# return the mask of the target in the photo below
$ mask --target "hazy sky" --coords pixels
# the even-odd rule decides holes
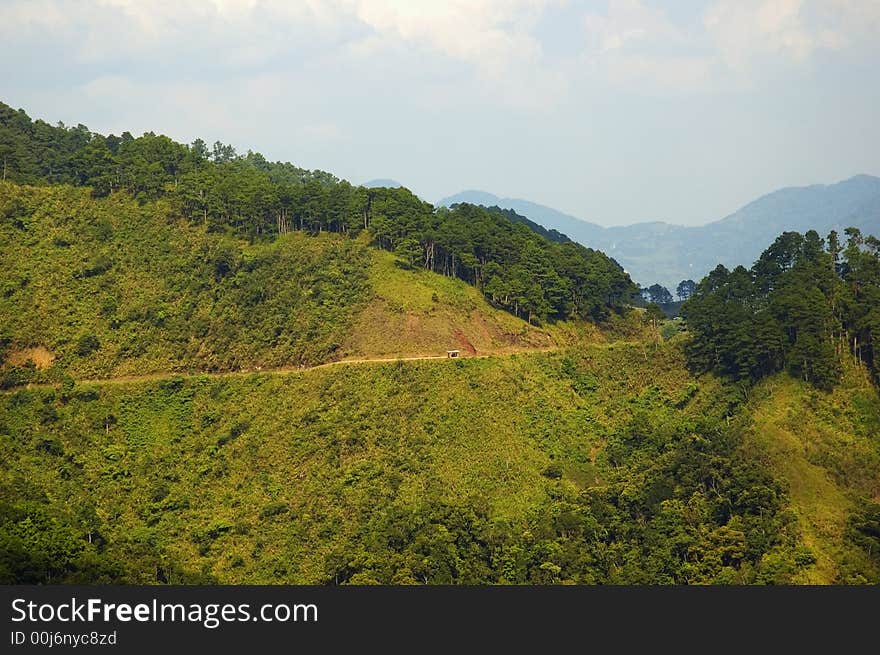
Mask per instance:
[[[880,0],[567,0],[203,0],[0,0],[0,99],[49,122],[82,123],[99,132],[160,132],[185,142],[219,140],[309,168],[322,168],[357,183],[392,176],[430,202],[468,187],[533,200],[608,226],[655,219],[695,225],[719,218],[759,195],[782,186],[835,182],[857,173],[880,173]]]

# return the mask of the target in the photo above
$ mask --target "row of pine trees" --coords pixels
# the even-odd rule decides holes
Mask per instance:
[[[875,379],[880,377],[880,361],[875,348],[880,335],[880,239],[862,234],[857,228],[845,230],[845,244],[834,230],[823,240],[815,231],[783,233],[760,257],[750,269],[739,266],[731,271],[720,265],[699,283],[693,296],[682,308],[692,336],[687,346],[688,356],[697,369],[713,371],[740,380],[755,379],[783,369],[824,389],[831,388],[839,378],[841,356],[848,353],[870,370]]]
[[[0,149],[5,179],[21,184],[65,184],[90,187],[95,197],[124,192],[143,202],[169,202],[178,214],[213,231],[227,231],[253,240],[271,239],[292,230],[340,233],[355,237],[366,231],[372,245],[397,253],[410,265],[464,280],[480,289],[493,303],[531,322],[578,317],[600,320],[625,307],[636,288],[618,263],[601,253],[572,242],[553,242],[499,212],[469,205],[436,209],[405,189],[356,187],[326,172],[305,170],[288,163],[268,161],[258,153],[237,154],[234,147],[217,142],[210,149],[202,139],[185,146],[165,136],[148,133],[136,138],[126,132],[121,136],[96,134],[84,127],[52,126],[0,103]]]

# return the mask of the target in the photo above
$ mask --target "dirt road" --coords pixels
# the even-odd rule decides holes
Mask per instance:
[[[452,361],[456,358],[450,358],[446,355],[422,355],[418,356],[371,358],[355,358],[338,360],[310,366],[299,366],[272,368],[263,368],[257,367],[235,371],[217,372],[161,372],[139,375],[129,375],[105,378],[76,379],[76,384],[88,384],[101,385],[135,383],[175,378],[209,377],[214,378],[255,375],[260,374],[280,375],[338,366],[392,363],[402,361],[445,360]],[[513,352],[468,355],[457,358],[462,360],[498,357],[507,357],[518,354],[524,354],[557,350],[556,347],[517,350]],[[23,387],[28,389],[52,387],[56,384],[30,384]],[[17,389],[8,389],[6,393],[15,391]]]

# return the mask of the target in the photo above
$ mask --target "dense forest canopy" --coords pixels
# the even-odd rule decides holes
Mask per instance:
[[[872,236],[863,236],[858,229],[848,228],[845,247],[837,233],[832,231],[824,241],[815,231],[784,233],[763,253],[750,270],[738,266],[732,272],[720,265],[698,284],[692,296],[682,308],[693,337],[686,349],[692,362],[699,370],[711,370],[738,380],[756,379],[783,369],[826,390],[834,385],[840,374],[839,354],[848,351],[860,362],[864,363],[876,378],[880,375],[880,362],[875,349],[880,333],[880,240]]]
[[[511,209],[502,208],[496,204],[491,206],[485,206],[490,210],[502,214],[508,218],[512,223],[522,223],[526,225],[533,231],[543,236],[551,241],[559,243],[564,243],[572,241],[568,236],[554,229],[548,229]],[[462,203],[456,203],[449,207],[454,207]]]
[[[600,320],[623,308],[635,289],[629,277],[617,263],[604,254],[549,234],[537,234],[524,219],[514,222],[503,213],[469,205],[435,209],[404,188],[358,188],[326,172],[305,170],[288,163],[271,162],[258,153],[237,154],[234,147],[217,142],[210,147],[200,139],[187,146],[151,132],[136,138],[127,132],[120,136],[95,134],[84,126],[52,126],[0,103],[0,156],[3,166],[3,179],[22,184],[65,184],[90,187],[96,198],[123,190],[144,203],[167,198],[181,215],[214,231],[231,231],[254,240],[269,239],[292,230],[340,232],[354,237],[367,230],[373,245],[399,253],[409,264],[462,279],[476,286],[497,305],[530,321],[576,317]]]

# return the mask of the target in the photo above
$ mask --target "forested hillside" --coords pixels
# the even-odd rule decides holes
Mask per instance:
[[[111,137],[47,124],[0,105],[0,155],[5,161],[0,203],[0,582],[426,584],[538,584],[880,583],[880,403],[875,339],[880,333],[880,243],[854,229],[824,241],[814,232],[783,234],[749,270],[718,268],[696,286],[680,321],[666,321],[659,305],[631,309],[632,281],[613,260],[505,211],[467,205],[435,209],[403,189],[354,187],[327,174],[237,153],[228,146],[182,145],[157,135]],[[460,349],[463,359],[443,359],[446,349]]]
[[[0,228],[4,277],[0,308],[4,353],[24,364],[29,350],[45,349],[45,357],[58,358],[58,367],[80,378],[174,370],[236,370],[243,366],[273,366],[315,363],[331,357],[348,334],[358,306],[368,300],[367,268],[371,259],[367,248],[357,241],[327,237],[310,239],[287,235],[275,240],[250,244],[232,236],[211,233],[176,219],[165,201],[140,206],[123,194],[95,201],[84,191],[68,187],[36,188],[6,184],[0,187],[0,212],[6,217]]]
[[[880,545],[880,396],[865,374],[864,368],[845,357],[840,380],[832,392],[817,391],[812,385],[785,374],[776,374],[760,382],[752,389],[743,413],[746,421],[746,443],[787,486],[791,507],[805,545],[815,557],[815,564],[805,571],[801,581],[817,584],[846,581],[851,582],[877,581]],[[865,562],[873,562],[874,578],[863,573]]]
[[[340,234],[293,232],[253,242],[233,233],[211,231],[180,218],[166,200],[139,203],[123,193],[93,200],[87,190],[67,186],[25,187],[0,182],[2,290],[0,310],[0,388],[31,382],[136,375],[166,371],[205,372],[312,365],[348,357],[435,355],[453,347],[474,355],[555,344],[549,333],[490,306],[479,291],[459,280],[408,266],[397,257]]]
[[[143,204],[161,201],[191,225],[200,224],[212,232],[227,232],[252,241],[270,239],[297,229],[311,233],[334,232],[353,237],[367,231],[371,245],[397,253],[412,265],[464,280],[482,290],[495,304],[530,322],[574,317],[601,320],[622,309],[635,289],[631,281],[618,264],[599,252],[574,243],[554,243],[499,213],[464,204],[452,211],[424,203],[406,189],[354,187],[326,172],[305,170],[288,163],[270,162],[257,152],[238,155],[233,147],[217,142],[210,148],[200,139],[187,146],[151,132],[137,138],[126,132],[122,136],[94,134],[82,125],[72,128],[31,120],[25,112],[0,104],[0,156],[4,163],[4,180],[25,184],[65,184],[90,187],[92,195],[99,198],[123,191]],[[14,221],[17,207],[6,208],[6,221]]]
[[[880,581],[876,505],[857,503],[857,495],[878,493],[878,398],[862,381],[834,401],[812,400],[804,383],[787,382],[786,408],[777,404],[779,387],[769,387],[746,409],[740,393],[710,377],[692,379],[677,346],[619,345],[585,347],[567,352],[472,360],[361,365],[226,378],[180,377],[143,383],[77,385],[71,389],[20,390],[0,396],[2,466],[0,470],[0,577],[5,581],[300,583],[755,583]],[[768,420],[797,434],[804,409],[821,418],[822,442],[793,457],[766,427]],[[853,439],[850,452],[839,450],[839,439]],[[834,496],[825,495],[824,479],[833,479]],[[829,519],[815,503],[834,505]],[[780,457],[792,462],[793,470],[778,467]],[[843,410],[845,423],[831,418]]]
[[[880,373],[880,362],[874,349],[880,336],[880,240],[848,227],[846,245],[842,244],[836,232],[831,232],[825,242],[814,230],[802,235],[795,232],[783,233],[761,256],[750,270],[740,267],[730,271],[720,265],[698,285],[693,295],[682,308],[693,336],[687,347],[691,362],[700,370],[711,370],[738,380],[755,380],[779,370],[785,370],[826,390],[831,389],[840,377],[841,355],[849,352],[877,378]]]

